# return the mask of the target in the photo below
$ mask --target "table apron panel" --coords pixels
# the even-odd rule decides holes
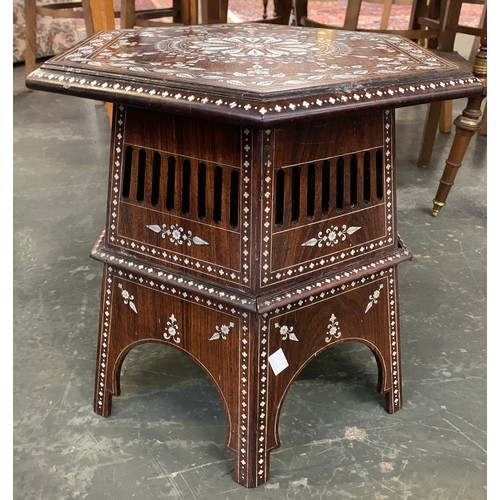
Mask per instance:
[[[172,265],[181,265],[199,270],[211,264],[239,273],[241,269],[241,236],[239,232],[226,230],[180,218],[145,208],[139,208],[131,204],[121,203],[117,225],[117,235],[118,241],[124,240],[127,250],[140,254],[144,258],[159,260]],[[186,257],[192,265],[182,264]],[[141,250],[143,244],[147,245],[147,253],[146,248]],[[227,252],[228,247],[233,251]]]
[[[271,252],[272,272],[285,272],[289,268],[300,265],[306,267],[312,262],[323,261],[320,267],[326,267],[338,264],[352,259],[361,257],[368,253],[395,245],[393,239],[387,240],[387,228],[384,203],[353,212],[317,223],[273,234]]]

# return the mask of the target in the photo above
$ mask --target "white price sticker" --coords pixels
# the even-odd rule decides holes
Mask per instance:
[[[286,358],[282,349],[281,348],[269,356],[269,362],[274,373],[276,376],[289,366],[288,362]]]

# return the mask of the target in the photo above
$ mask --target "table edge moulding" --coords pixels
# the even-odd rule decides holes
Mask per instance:
[[[305,30],[299,27],[245,23],[239,24],[173,27],[165,40],[154,41],[155,50],[163,50],[164,61],[157,67],[154,53],[151,59],[123,57],[118,61],[106,62],[107,48],[114,45],[126,55],[141,37],[154,39],[155,33],[164,33],[163,28],[155,28],[102,31],[86,39],[67,52],[51,59],[28,77],[27,86],[33,88],[112,102],[128,103],[193,116],[207,116],[248,125],[269,125],[284,120],[315,117],[366,107],[382,106],[386,108],[408,106],[430,101],[465,97],[481,91],[482,83],[467,70],[452,62],[439,57],[416,44],[398,35],[365,33],[321,29]],[[340,67],[334,66],[336,58],[349,59],[353,54],[352,47],[364,49],[378,41],[387,46],[386,51],[402,57],[395,69],[385,67],[376,72],[373,63],[368,74],[350,67],[349,78],[338,74]],[[240,72],[232,71],[234,64],[250,52],[242,33],[245,28],[253,37],[263,39],[269,31],[283,30],[285,36],[277,41],[271,37],[262,43],[283,44],[276,51],[263,50],[259,60],[272,53],[269,66],[245,68]],[[189,59],[189,51],[207,47],[211,42],[214,47],[212,53],[223,55],[215,60],[221,67],[214,78],[205,67],[201,72]],[[284,80],[288,74],[271,73],[271,67],[288,59],[296,71],[302,65],[301,78]],[[294,47],[286,36],[296,32],[301,38]],[[328,46],[334,47],[319,63],[313,57],[322,56]],[[398,74],[397,84],[387,78],[391,73]],[[180,65],[177,59],[180,50],[185,59]],[[210,50],[206,49],[207,59],[210,63]],[[201,42],[189,42],[201,36]]]
[[[30,88],[115,103],[113,108],[106,226],[90,255],[104,265],[95,375],[94,412],[105,417],[111,414],[112,397],[120,395],[120,369],[128,351],[145,342],[156,342],[181,350],[202,367],[219,391],[227,419],[226,447],[234,453],[234,479],[246,488],[263,485],[270,477],[270,451],[280,446],[278,422],[285,396],[302,369],[323,350],[347,341],[361,342],[371,350],[378,365],[377,391],[385,396],[385,410],[392,414],[403,407],[397,267],[412,256],[397,233],[394,160],[396,108],[445,99],[480,95],[483,89],[481,81],[461,67],[399,36],[253,23],[104,30],[46,62],[26,79]]]

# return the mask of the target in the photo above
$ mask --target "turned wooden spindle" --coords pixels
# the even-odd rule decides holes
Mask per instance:
[[[486,97],[487,91],[487,50],[486,19],[484,25],[485,27],[479,49],[476,55],[473,68],[473,74],[483,82],[483,93],[478,96],[473,96],[468,99],[467,104],[461,115],[455,119],[456,133],[451,147],[434,201],[432,216],[437,217],[445,204],[449,193],[459,169],[461,166],[471,140],[475,133],[481,129],[481,120],[482,116],[481,107],[483,101]]]

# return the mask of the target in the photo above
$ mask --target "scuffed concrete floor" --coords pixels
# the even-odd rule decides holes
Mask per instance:
[[[105,108],[91,101],[24,89],[24,66],[14,67],[14,446],[13,486],[15,500],[42,500],[213,499],[464,499],[479,500],[486,497],[486,137],[475,137],[446,206],[439,218],[432,218],[429,211],[451,138],[439,135],[432,167],[417,169],[415,162],[425,110],[422,106],[397,111],[397,170],[399,231],[415,259],[400,266],[400,289],[404,408],[392,416],[383,411],[383,400],[376,392],[376,363],[370,351],[360,344],[346,343],[322,354],[306,368],[286,398],[280,421],[282,447],[271,454],[271,480],[253,491],[240,487],[232,479],[233,455],[224,449],[225,416],[215,388],[196,364],[180,353],[160,345],[144,345],[132,351],[122,367],[122,397],[114,398],[112,415],[108,420],[93,414],[92,405],[101,272],[101,265],[89,258],[89,252],[104,226],[109,138],[110,133]],[[455,115],[463,108],[463,100],[455,105]]]

